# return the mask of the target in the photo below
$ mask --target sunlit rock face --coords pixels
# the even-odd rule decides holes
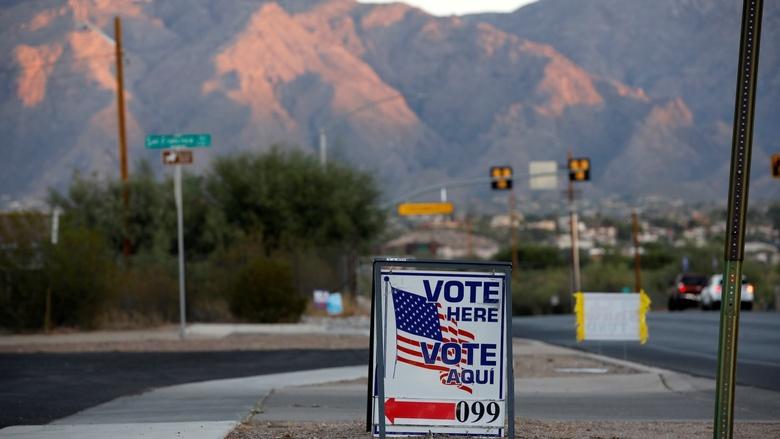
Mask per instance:
[[[213,156],[244,150],[264,150],[274,142],[316,153],[320,128],[327,134],[329,159],[345,161],[374,173],[390,197],[420,186],[450,180],[484,175],[492,164],[509,164],[522,171],[530,160],[563,160],[568,150],[593,159],[591,194],[670,194],[675,197],[713,198],[725,191],[740,7],[730,0],[594,0],[587,2],[542,0],[512,13],[438,18],[403,4],[367,5],[352,0],[223,2],[216,0],[121,1],[71,0],[62,3],[12,2],[0,5],[0,48],[7,54],[0,75],[2,155],[0,182],[4,199],[44,194],[49,186],[62,187],[75,169],[111,176],[117,175],[116,96],[113,21],[117,14],[123,19],[130,164],[145,159],[157,164],[159,158],[142,147],[146,133],[207,132],[213,135],[213,150],[198,156],[194,170],[202,170]],[[780,127],[768,122],[780,101],[778,26],[764,28],[754,160],[766,160]],[[768,176],[755,175],[751,194],[780,195]],[[780,12],[769,8],[764,22],[777,23]],[[480,199],[479,190],[461,193]]]

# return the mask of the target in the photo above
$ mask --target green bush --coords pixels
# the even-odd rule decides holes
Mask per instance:
[[[0,327],[16,331],[33,329],[43,327],[46,287],[45,275],[39,264],[34,264],[33,250],[29,249],[15,249],[15,251],[6,251],[0,252]]]
[[[514,315],[529,315],[550,313],[559,310],[569,310],[571,301],[569,273],[566,268],[551,268],[542,270],[522,270],[514,274],[512,286],[513,298],[512,306]],[[552,300],[555,295],[558,300],[558,305],[554,306]]]
[[[176,322],[179,318],[179,301],[176,258],[165,255],[143,253],[132,257],[124,268],[115,272],[111,281],[112,287],[105,311],[102,316],[101,326],[116,329],[158,325],[169,322]]]
[[[305,308],[305,299],[297,295],[295,290],[292,271],[288,263],[275,259],[258,257],[249,261],[244,268],[239,271],[229,288],[231,313],[238,318],[246,321],[266,323],[285,322],[294,322],[298,321]]]
[[[66,326],[86,328],[93,328],[109,291],[109,280],[114,270],[104,237],[91,229],[65,229],[61,232],[59,245],[54,246],[48,243],[34,242],[22,242],[16,248],[0,253],[0,327],[17,330],[43,329],[47,290],[51,295],[51,322],[53,326]]]
[[[108,295],[114,267],[106,242],[101,234],[92,230],[79,228],[62,230],[59,245],[51,246],[46,258],[45,269],[51,286],[52,296],[52,326],[73,326],[83,328],[93,328]]]

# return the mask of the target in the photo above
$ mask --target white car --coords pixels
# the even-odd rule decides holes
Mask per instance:
[[[722,282],[723,275],[721,273],[710,276],[707,283],[700,293],[700,302],[702,310],[720,309],[721,301],[721,295],[723,287]],[[746,277],[743,275],[741,289],[741,309],[750,311],[753,307],[754,293],[754,286],[748,282]]]

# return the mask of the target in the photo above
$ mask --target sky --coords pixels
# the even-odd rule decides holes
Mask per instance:
[[[536,0],[402,0],[400,1],[420,8],[432,14],[442,16],[453,15],[458,15],[482,12],[510,12],[525,4],[533,3]],[[392,3],[400,0],[358,0],[364,3]]]

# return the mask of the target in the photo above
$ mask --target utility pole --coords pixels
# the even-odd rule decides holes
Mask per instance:
[[[120,164],[120,171],[122,183],[122,193],[124,213],[123,254],[126,259],[132,253],[128,235],[129,198],[128,175],[128,162],[126,132],[125,113],[124,90],[123,65],[123,54],[122,41],[121,20],[119,16],[115,16],[114,20],[116,69],[117,89],[118,125],[119,150]]]
[[[634,252],[635,283],[635,287],[634,291],[639,293],[642,289],[641,284],[641,261],[639,239],[639,227],[638,216],[635,208],[632,212],[632,229]]]
[[[721,303],[714,434],[715,439],[730,439],[733,435],[734,410],[739,318],[741,294],[742,262],[744,258],[744,238],[748,200],[749,180],[759,56],[763,4],[763,0],[743,0],[740,47],[738,65],[728,201],[725,255],[724,283]]]
[[[571,285],[573,293],[581,292],[580,263],[579,259],[578,238],[578,217],[575,209],[574,196],[575,196],[573,182],[569,178],[568,185],[568,196],[570,219],[571,247],[571,258],[572,266]],[[570,149],[567,155],[567,161],[573,159],[573,155]]]
[[[509,207],[510,213],[509,217],[510,221],[511,237],[511,247],[512,265],[514,269],[514,273],[518,273],[519,262],[517,252],[517,234],[515,216],[515,200],[514,191],[515,190],[511,189],[508,194],[509,198]]]

